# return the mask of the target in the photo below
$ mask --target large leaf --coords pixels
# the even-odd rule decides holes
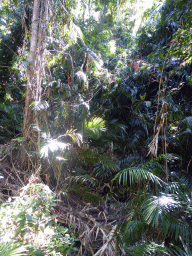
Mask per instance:
[[[112,181],[117,180],[120,182],[118,183],[123,183],[123,185],[127,185],[129,180],[130,186],[132,183],[139,182],[140,182],[148,180],[152,181],[152,182],[157,184],[161,186],[166,183],[158,177],[159,176],[154,175],[151,171],[144,168],[134,167],[130,167],[125,169],[117,173],[115,177],[114,177]]]
[[[159,196],[153,196],[145,200],[142,207],[144,220],[149,224],[157,228],[159,227],[164,233],[166,235],[173,237],[177,240],[180,236],[187,241],[189,241],[192,235],[192,227],[191,223],[188,222],[181,218],[179,214],[182,210],[181,202],[180,202],[179,198],[175,195],[161,193]]]
[[[106,131],[106,127],[105,122],[101,117],[96,117],[92,118],[89,122],[85,122],[84,125],[85,132],[90,138],[97,139],[100,137],[102,132]]]
[[[14,256],[27,255],[23,252],[26,252],[26,250],[24,246],[19,246],[18,244],[10,242],[6,243],[0,243],[0,256]]]

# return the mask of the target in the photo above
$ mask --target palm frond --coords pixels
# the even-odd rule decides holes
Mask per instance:
[[[145,131],[146,135],[148,135],[148,131],[147,126],[143,119],[139,118],[131,118],[130,123],[132,127],[138,127],[144,131]]]
[[[187,223],[186,221],[181,219],[173,218],[174,217],[170,215],[167,217],[169,217],[167,221],[166,225],[163,225],[165,232],[168,236],[174,237],[175,240],[178,240],[180,236],[181,237],[182,237],[184,241],[188,243],[190,240],[191,242],[192,234],[192,227],[191,223]],[[168,223],[169,225],[169,226],[167,225]],[[167,226],[167,230],[166,228]]]
[[[100,137],[102,132],[106,131],[106,127],[105,122],[101,117],[95,117],[93,118],[88,122],[85,121],[84,123],[84,127],[85,131],[84,129],[85,134],[87,134],[90,138],[97,139]]]
[[[143,234],[146,229],[147,225],[146,222],[145,222],[141,220],[131,220],[131,221],[126,223],[125,227],[124,236],[123,240],[126,241],[126,244],[132,245],[141,240]]]
[[[186,117],[180,122],[180,126],[184,126],[185,124],[187,127],[188,128],[192,128],[192,116],[188,116],[190,117]]]
[[[173,195],[171,195],[163,194],[163,193],[159,196],[154,196],[147,199],[145,201],[143,205],[145,220],[148,224],[152,224],[152,226],[158,227],[160,222],[165,216],[167,217],[170,212],[174,209],[178,208],[179,207],[179,203]]]
[[[98,183],[98,181],[94,178],[89,175],[80,175],[76,176],[73,176],[69,177],[69,182],[71,183],[76,182],[74,183],[84,184],[92,187],[96,187]]]
[[[131,246],[126,246],[126,250],[127,256],[140,256],[138,255],[147,256],[168,256],[181,256],[181,254],[178,254],[183,250],[178,251],[174,249],[166,248],[162,243],[161,245],[154,242],[148,243],[141,242]]]
[[[89,148],[91,149],[84,148],[86,149],[82,149],[81,154],[81,158],[84,162],[92,164],[97,164],[95,163],[99,160],[98,159],[99,154],[97,148]]]
[[[11,242],[7,242],[7,243],[2,242],[1,244],[0,242],[0,256],[15,256],[26,255],[26,250],[24,246],[20,246],[19,244]]]
[[[157,133],[153,138],[151,142],[149,143],[148,148],[148,156],[150,153],[154,156],[157,156],[158,144],[158,138],[159,134]]]
[[[181,192],[182,186],[179,182],[171,182],[166,184],[168,185],[165,187],[165,191],[168,193],[175,194],[177,194]]]
[[[75,75],[78,77],[79,81],[79,83],[83,85],[84,88],[88,89],[89,84],[88,81],[87,75],[82,71],[78,71]]]
[[[151,159],[153,160],[149,160],[151,161],[145,163],[143,166],[146,170],[147,169],[152,170],[152,173],[160,178],[162,178],[162,180],[165,176],[165,168],[164,164],[161,164],[155,160]]]
[[[178,212],[182,210],[182,209],[179,198],[176,195],[166,194],[161,193],[160,196],[153,196],[145,200],[142,207],[143,211],[143,215],[146,222],[156,228],[159,227],[164,233],[164,234],[169,236],[174,237],[177,241],[180,235],[185,241],[189,241],[192,235],[192,225],[179,217]]]
[[[104,179],[108,178],[109,177],[113,174],[117,172],[119,169],[119,167],[116,160],[112,155],[104,154],[99,158],[99,161],[95,164],[94,171],[97,177]]]
[[[166,159],[172,162],[176,160],[181,160],[181,156],[171,153],[165,153],[167,154],[162,154],[157,157],[157,160]]]
[[[187,243],[187,245],[183,240],[181,236],[179,238],[181,242],[183,247],[184,253],[183,255],[185,256],[192,255],[192,244],[190,243],[191,244]]]
[[[75,144],[76,143],[79,147],[81,146],[83,142],[83,138],[81,134],[76,132],[78,130],[74,129],[71,129],[66,131],[66,136],[68,135],[72,140]]]
[[[40,153],[42,158],[45,157],[45,158],[49,156],[49,152],[54,152],[56,151],[68,149],[70,146],[70,144],[68,143],[61,142],[57,140],[51,139],[41,148]]]
[[[191,190],[192,188],[192,182],[191,175],[188,174],[183,172],[181,173],[182,172],[176,173],[178,172],[173,172],[171,174],[171,178],[176,181],[174,182],[178,182],[183,189],[185,188],[185,190]]]
[[[119,167],[122,168],[128,165],[131,165],[141,162],[142,158],[141,160],[141,157],[133,155],[131,157],[131,155],[127,157],[122,159],[122,160],[118,162]]]
[[[73,191],[77,194],[81,196],[83,200],[87,201],[85,202],[96,203],[103,203],[103,197],[98,194],[91,191],[89,191],[89,188],[78,186],[73,187],[75,188],[72,187],[70,188],[72,192]]]
[[[130,145],[131,144],[134,148],[136,143],[138,145],[143,139],[145,135],[144,131],[140,129],[134,129],[134,134],[132,138],[131,139]]]
[[[117,225],[115,225],[112,229],[106,237],[105,235],[105,239],[104,243],[98,251],[94,254],[95,256],[106,255],[110,256],[114,255],[115,247],[115,241],[114,234],[117,228]]]
[[[118,183],[123,183],[123,185],[127,185],[129,180],[130,185],[135,182],[139,182],[148,180],[153,182],[160,186],[161,186],[166,183],[165,182],[157,176],[152,173],[151,171],[144,168],[135,167],[131,167],[120,171],[116,175],[112,180],[112,181],[117,180],[120,182]]]

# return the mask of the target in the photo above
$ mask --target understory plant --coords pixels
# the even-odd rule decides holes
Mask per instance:
[[[113,180],[114,181],[118,180],[119,184],[127,188],[130,200],[126,205],[126,209],[123,210],[127,212],[127,215],[125,221],[119,225],[119,229],[116,230],[117,244],[120,250],[125,250],[127,256],[128,255],[191,255],[191,243],[192,233],[191,216],[192,212],[191,203],[191,182],[190,177],[184,174],[179,175],[175,172],[171,172],[168,182],[163,176],[165,176],[165,169],[158,163],[153,160],[142,166],[127,167],[117,173]]]
[[[25,251],[25,255],[73,255],[77,250],[75,243],[77,239],[74,233],[68,228],[57,223],[56,215],[53,214],[53,208],[56,204],[55,197],[47,185],[41,184],[29,184],[22,189],[20,196],[13,199],[9,198],[8,202],[2,204],[0,210],[0,244],[1,242],[0,251],[0,255],[11,255],[9,252],[19,253],[13,255],[21,255],[21,253]],[[8,254],[3,253],[8,249]],[[17,250],[20,246],[23,250]]]

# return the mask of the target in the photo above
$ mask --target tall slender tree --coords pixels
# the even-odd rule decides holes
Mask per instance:
[[[39,16],[39,12],[40,0],[34,0],[33,16],[32,23],[31,43],[30,44],[30,64],[28,72],[28,82],[26,90],[26,97],[24,113],[23,130],[23,135],[25,139],[29,139],[28,138],[30,134],[31,126],[33,123],[33,112],[31,107],[30,106],[34,99],[33,100],[33,96],[34,82],[34,71],[36,54],[38,34]]]
[[[31,141],[35,142],[34,135],[33,125],[35,124],[35,113],[33,107],[32,109],[32,104],[36,99],[36,89],[37,85],[35,68],[36,56],[38,40],[39,25],[40,17],[40,0],[34,0],[33,14],[32,23],[31,35],[30,50],[30,61],[28,70],[27,75],[27,82],[26,95],[24,112],[23,127],[23,134],[24,142],[22,152],[22,162],[24,163],[26,159],[27,154],[26,153],[26,148],[27,142]]]

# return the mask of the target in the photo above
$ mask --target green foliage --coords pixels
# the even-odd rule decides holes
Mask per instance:
[[[74,190],[77,194],[81,196],[83,200],[86,200],[84,201],[89,202],[93,204],[97,204],[103,202],[103,198],[99,195],[93,192],[92,192],[85,188],[78,187],[76,186]],[[73,189],[72,190],[73,192]]]
[[[5,243],[0,243],[0,255],[3,256],[15,256],[26,255],[26,250],[24,246],[21,247],[18,243],[9,242],[7,243],[3,242]]]
[[[65,188],[85,201],[96,205],[106,202],[105,214],[114,217],[118,226],[115,234],[117,249],[127,255],[191,255],[191,249],[191,176],[192,124],[191,115],[192,103],[191,70],[191,33],[190,2],[185,0],[167,1],[156,1],[153,7],[145,12],[142,24],[135,39],[132,34],[134,23],[130,18],[136,10],[127,7],[127,1],[120,1],[122,14],[116,24],[117,1],[89,1],[86,5],[84,1],[65,1],[64,5],[57,4],[57,1],[50,2],[50,14],[48,26],[41,84],[41,101],[30,104],[37,112],[39,123],[35,127],[41,135],[42,177],[46,176],[56,190]],[[4,207],[1,211],[2,223],[2,238],[9,229],[12,241],[26,246],[29,255],[42,255],[51,253],[59,255],[75,253],[75,237],[72,231],[56,224],[50,212],[54,204],[52,196],[45,193],[37,187],[30,187],[30,193],[5,206],[10,210],[7,214]],[[8,22],[0,21],[2,33],[0,40],[2,59],[2,65],[19,68],[20,73],[11,71],[12,69],[0,67],[2,104],[0,104],[1,120],[0,135],[3,140],[6,134],[10,136],[21,131],[22,96],[21,81],[26,79],[27,47],[18,58],[7,47],[16,52],[22,41],[21,22],[12,23],[16,18],[11,13],[6,0],[6,7],[10,11],[4,16]],[[148,144],[155,146],[159,155],[150,160]],[[47,242],[41,245],[34,239],[42,234]],[[14,10],[20,14],[22,5],[15,0]],[[45,230],[53,232],[46,238]],[[23,140],[17,139],[19,144]],[[100,237],[99,230],[96,236]],[[16,207],[17,213],[13,212]]]
[[[23,251],[19,251],[18,246],[25,249],[26,255],[41,255],[57,253],[59,255],[67,255],[68,253],[72,253],[76,251],[75,244],[76,239],[73,233],[67,228],[62,227],[55,222],[55,216],[50,213],[55,204],[55,199],[47,185],[39,184],[29,184],[24,187],[20,196],[16,197],[14,201],[5,203],[1,206],[0,215],[1,222],[0,227],[1,234],[0,241],[4,243],[8,241],[9,243],[4,245],[4,250],[13,248],[13,253],[18,253]]]
[[[21,132],[21,122],[23,99],[23,90],[22,83],[20,77],[19,71],[14,65],[16,59],[18,54],[18,48],[22,46],[23,41],[24,37],[24,32],[22,26],[21,16],[22,4],[18,8],[12,1],[8,2],[4,2],[1,7],[0,12],[1,16],[0,27],[1,34],[0,32],[0,102],[1,100],[0,109],[0,120],[1,124],[0,131],[0,138],[3,142],[6,139],[13,137],[17,133]]]
[[[84,133],[90,137],[92,139],[98,139],[101,135],[102,132],[106,131],[106,127],[105,122],[101,117],[95,117],[93,118],[88,122],[85,121],[84,126]]]
[[[151,181],[154,183],[155,183],[160,186],[165,182],[162,180],[157,176],[153,174],[153,170],[148,169],[140,167],[130,167],[122,170],[118,173],[116,175],[113,179],[112,181],[117,180],[118,180],[120,184],[123,183],[123,185],[127,185],[129,180],[130,185],[132,185],[134,183],[138,183],[147,181]]]
[[[162,194],[158,197],[154,196],[152,198],[146,199],[143,205],[144,213],[143,213],[145,220],[147,224],[151,224],[152,226],[159,227],[163,230],[165,236],[170,236],[177,240],[181,237],[186,241],[189,241],[192,234],[191,225],[190,223],[189,223],[185,220],[179,218],[179,214],[182,210],[182,206],[180,205],[181,201],[179,199],[176,195]]]
[[[111,176],[119,170],[116,159],[111,155],[106,154],[102,154],[99,158],[99,160],[94,166],[94,172],[96,176],[98,179],[102,179],[107,181]]]

